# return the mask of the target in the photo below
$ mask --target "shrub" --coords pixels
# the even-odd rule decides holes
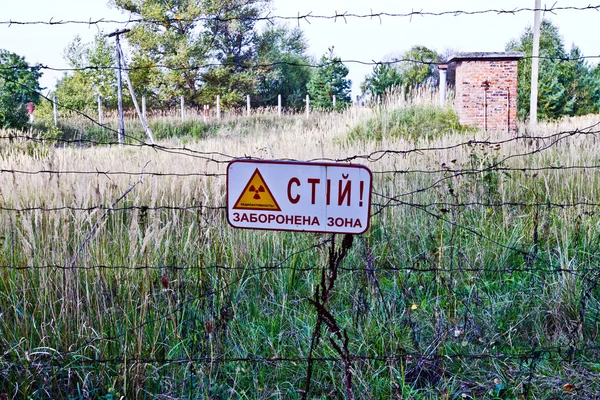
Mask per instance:
[[[379,141],[383,139],[401,137],[407,138],[415,140],[420,139],[426,139],[430,140],[449,133],[464,132],[472,131],[472,128],[467,127],[460,125],[458,116],[453,110],[440,108],[431,106],[410,106],[405,108],[390,110],[384,110],[378,113],[373,117],[353,127],[348,134],[351,141],[360,140],[372,140]]]

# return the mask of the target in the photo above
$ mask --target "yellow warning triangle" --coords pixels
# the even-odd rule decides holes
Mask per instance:
[[[281,211],[279,206],[268,186],[257,168],[252,175],[233,208],[234,209],[258,210],[273,211]]]

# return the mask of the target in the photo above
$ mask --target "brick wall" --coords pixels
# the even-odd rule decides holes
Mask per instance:
[[[451,63],[452,72],[455,73],[455,106],[458,112],[461,124],[492,131],[516,132],[517,106],[516,101],[517,85],[518,61],[513,59],[496,60],[486,59],[477,59],[475,60],[458,60]]]

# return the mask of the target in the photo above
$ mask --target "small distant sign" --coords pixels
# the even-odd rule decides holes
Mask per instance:
[[[372,182],[372,172],[364,165],[325,163],[243,160],[233,160],[227,167],[227,216],[229,224],[236,228],[315,232],[360,234],[365,232],[369,226]]]

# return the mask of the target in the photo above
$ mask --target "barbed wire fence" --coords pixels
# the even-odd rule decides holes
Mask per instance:
[[[598,160],[576,165],[549,164],[529,166],[526,161],[579,141],[596,144],[600,121],[588,125],[544,135],[521,134],[499,139],[471,139],[447,145],[378,150],[337,158],[318,157],[308,161],[362,162],[373,168],[375,179],[371,216],[379,233],[366,241],[348,236],[336,243],[336,236],[319,235],[301,242],[303,246],[273,251],[267,261],[258,258],[228,259],[216,248],[214,258],[227,261],[202,262],[203,254],[187,261],[182,256],[160,263],[128,263],[127,256],[114,263],[101,265],[79,260],[59,262],[37,257],[37,264],[14,251],[26,247],[27,238],[15,231],[24,218],[36,219],[40,231],[45,221],[65,215],[65,225],[82,213],[116,230],[135,219],[142,225],[153,219],[166,224],[171,217],[175,222],[169,228],[177,238],[184,227],[196,230],[194,239],[203,242],[203,227],[224,227],[226,207],[221,198],[180,204],[154,202],[135,204],[106,197],[94,205],[49,205],[2,199],[0,211],[7,227],[0,239],[5,253],[0,263],[3,285],[0,293],[15,310],[0,310],[0,314],[11,315],[0,331],[8,334],[13,324],[28,314],[26,302],[9,299],[10,280],[22,283],[31,278],[30,286],[20,288],[24,297],[52,273],[62,276],[81,272],[97,274],[100,295],[109,304],[121,282],[101,274],[113,272],[122,278],[149,277],[147,295],[160,306],[154,314],[120,326],[116,317],[112,327],[78,333],[75,342],[33,347],[25,338],[19,342],[0,339],[0,390],[13,390],[16,397],[25,393],[9,381],[21,376],[42,395],[72,380],[86,386],[86,378],[70,377],[71,372],[100,366],[138,377],[150,366],[158,370],[183,368],[182,386],[202,390],[196,380],[216,365],[253,368],[262,364],[274,368],[302,365],[304,374],[293,383],[300,398],[309,398],[314,390],[348,398],[359,398],[361,371],[376,362],[398,372],[390,381],[419,388],[440,381],[447,375],[461,382],[461,372],[468,376],[456,390],[476,396],[494,388],[494,384],[473,381],[463,366],[484,361],[508,366],[502,383],[514,379],[522,396],[530,398],[539,370],[554,364],[577,370],[578,390],[564,389],[575,397],[586,398],[597,391],[600,317],[600,265],[597,254],[580,255],[579,263],[560,263],[560,256],[542,248],[540,212],[570,212],[565,224],[587,218],[587,235],[594,241],[599,202],[594,198],[554,199],[536,195],[528,200],[508,200],[491,196],[470,200],[451,192],[453,181],[478,179],[485,174],[598,174]],[[488,343],[480,348],[463,344],[467,330],[484,330],[472,322],[475,307],[486,309],[477,295],[463,294],[464,288],[452,279],[466,273],[472,281],[493,275],[493,283],[522,278],[539,290],[547,279],[576,280],[577,309],[570,310],[573,324],[548,328],[564,335],[559,346],[532,344],[507,351],[496,350]],[[312,291],[297,300],[317,315],[301,327],[309,333],[286,330],[286,334],[305,337],[304,349],[289,357],[256,348],[243,357],[226,347],[225,335],[233,329],[232,292],[243,289],[248,281],[284,272],[310,274]],[[181,172],[118,170],[25,169],[17,165],[0,169],[0,177],[11,177],[16,183],[35,177],[50,180],[63,177],[115,179],[119,178],[160,179],[203,179],[221,183],[225,178],[224,167],[231,161],[248,155],[196,150],[191,146],[146,143],[138,137],[127,135],[126,150],[144,150],[196,159],[213,166],[198,172]],[[354,279],[373,289],[375,299],[385,308],[401,307],[405,314],[385,309],[387,322],[406,326],[414,346],[389,342],[382,353],[354,345],[351,315],[358,311],[343,312],[343,306],[364,307],[347,300],[336,306],[340,281]],[[399,207],[437,223],[438,231],[432,233],[430,254],[377,254],[376,239],[388,243],[395,232],[385,230]],[[520,150],[478,166],[449,163],[429,168],[389,168],[384,160],[481,147],[487,150],[516,145]],[[523,209],[531,213],[532,238],[524,243],[461,222],[457,213]],[[400,295],[384,287],[383,278],[403,274],[399,278],[437,290],[447,288],[448,298],[462,303],[466,311],[451,323],[442,323],[439,292],[431,321],[416,323],[415,289],[400,282]],[[311,19],[342,21],[352,18],[405,18],[453,15],[510,14],[536,11],[528,7],[511,10],[499,10],[354,14],[279,16],[258,17],[257,21],[285,20],[310,23]],[[109,148],[119,146],[116,140],[60,139],[13,132],[0,136],[7,147],[18,142],[48,146]],[[174,351],[155,349],[143,357],[128,347],[131,336],[146,340],[145,330],[155,326],[161,329],[170,324]],[[470,260],[460,247],[460,238],[475,238],[499,252],[506,252],[514,262],[495,266]],[[109,23],[162,22],[135,19],[124,21],[0,21],[0,25],[98,25]],[[415,179],[425,176],[432,178],[403,193],[389,193],[384,186],[400,177]],[[339,376],[339,382],[314,387],[319,366]],[[600,6],[564,7],[554,6],[541,10],[548,13],[598,11]],[[81,110],[68,110],[115,134],[114,130]],[[85,307],[86,301],[75,287],[77,302],[59,307]],[[85,229],[72,235],[79,241],[74,247],[85,245]],[[385,62],[343,60],[347,63],[377,65]],[[437,245],[435,235],[448,236],[449,243]],[[84,69],[61,69],[41,65],[42,69],[71,72]],[[185,314],[193,312],[203,321],[190,322]],[[434,192],[438,200],[417,197]],[[472,331],[472,342],[486,335]],[[143,388],[144,384],[129,378],[132,385]],[[131,295],[143,295],[142,289],[132,289]],[[516,159],[523,160],[523,165],[507,165]],[[424,60],[396,60],[388,62],[420,62]],[[107,313],[119,307],[106,305]],[[108,355],[99,348],[114,350]],[[207,246],[227,246],[219,242]]]

